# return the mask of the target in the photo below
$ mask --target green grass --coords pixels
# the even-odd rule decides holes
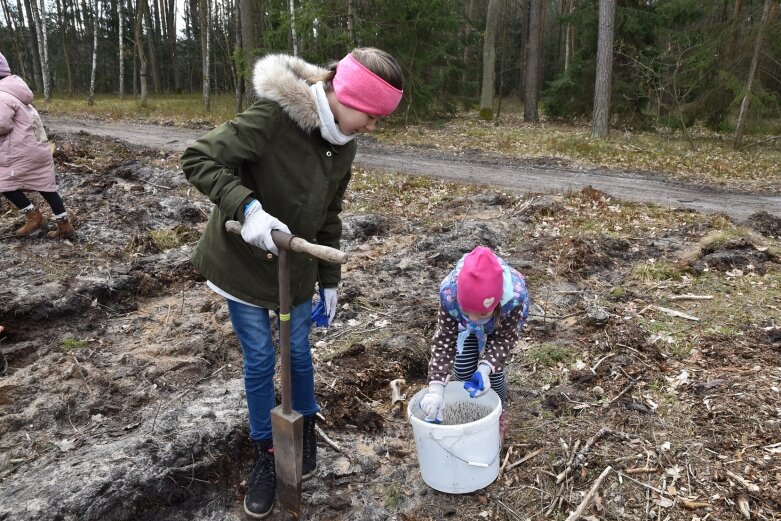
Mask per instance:
[[[79,340],[74,337],[70,337],[63,340],[62,343],[63,350],[67,351],[84,348],[90,343],[85,340]]]
[[[573,359],[574,354],[569,347],[559,344],[545,342],[528,350],[525,354],[525,356],[545,367],[554,367],[560,362],[567,363]]]
[[[682,270],[676,266],[666,261],[658,261],[654,262],[649,262],[634,269],[633,274],[634,277],[644,282],[673,281],[682,279],[684,274]]]

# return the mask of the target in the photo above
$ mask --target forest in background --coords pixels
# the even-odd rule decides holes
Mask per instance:
[[[405,71],[405,101],[398,115],[408,121],[455,114],[462,109],[479,109],[487,120],[503,110],[501,101],[523,104],[524,121],[535,122],[541,117],[567,122],[587,122],[595,108],[601,16],[606,5],[614,8],[610,25],[608,95],[611,127],[626,129],[683,129],[700,124],[720,132],[733,132],[740,123],[748,132],[781,135],[781,20],[778,0],[393,0],[185,0],[179,5],[173,0],[0,0],[0,47],[14,72],[24,77],[46,101],[53,96],[85,96],[91,104],[96,92],[138,97],[144,105],[147,95],[202,92],[206,110],[212,93],[235,93],[238,110],[251,99],[250,66],[257,57],[274,51],[295,54],[311,62],[326,64],[356,46],[377,46],[398,57]]]

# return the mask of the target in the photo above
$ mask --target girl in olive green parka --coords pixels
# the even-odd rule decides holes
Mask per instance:
[[[273,507],[275,483],[270,411],[276,404],[273,379],[276,360],[268,311],[278,309],[277,250],[271,238],[271,230],[283,230],[313,243],[339,248],[342,226],[339,216],[356,152],[355,136],[373,130],[378,119],[391,113],[397,107],[402,95],[402,74],[395,58],[375,48],[355,49],[341,60],[324,69],[295,57],[276,54],[261,58],[254,67],[253,84],[258,101],[234,119],[203,136],[185,151],[181,164],[187,179],[216,205],[191,260],[213,290],[226,298],[231,320],[244,354],[244,375],[249,413],[250,437],[256,445],[257,462],[249,481],[243,507],[249,516],[265,517]],[[303,475],[307,478],[316,469],[315,414],[319,409],[314,394],[313,368],[308,339],[311,322],[312,296],[317,282],[323,290],[325,309],[331,321],[336,311],[340,266],[319,261],[306,254],[289,254],[291,281],[291,386],[293,408],[304,416]],[[242,221],[241,237],[224,231],[226,220]]]

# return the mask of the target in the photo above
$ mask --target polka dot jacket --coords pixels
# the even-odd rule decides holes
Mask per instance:
[[[486,338],[485,345],[481,351],[480,363],[484,363],[491,367],[493,373],[504,370],[506,358],[517,342],[528,315],[530,303],[523,275],[508,265],[503,259],[499,258],[504,272],[504,289],[501,301],[501,308],[498,328],[494,318],[483,326]],[[428,368],[428,383],[437,382],[444,383],[447,376],[451,373],[457,351],[457,340],[460,325],[462,330],[467,324],[467,316],[460,308],[456,299],[458,276],[464,261],[463,257],[440,284],[440,307],[437,319],[437,329],[433,337],[431,347],[431,357]]]

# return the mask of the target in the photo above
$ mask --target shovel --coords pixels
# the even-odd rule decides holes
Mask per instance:
[[[282,404],[271,410],[271,416],[277,485],[277,495],[281,505],[298,519],[301,508],[301,498],[303,435],[303,416],[291,408],[290,335],[290,276],[288,262],[288,255],[290,251],[308,254],[331,263],[342,264],[347,261],[347,253],[325,246],[312,244],[301,238],[287,233],[274,230],[271,236],[279,251],[278,259],[280,340],[281,373],[280,378]],[[229,232],[241,234],[241,223],[237,221],[227,221],[225,226]]]

